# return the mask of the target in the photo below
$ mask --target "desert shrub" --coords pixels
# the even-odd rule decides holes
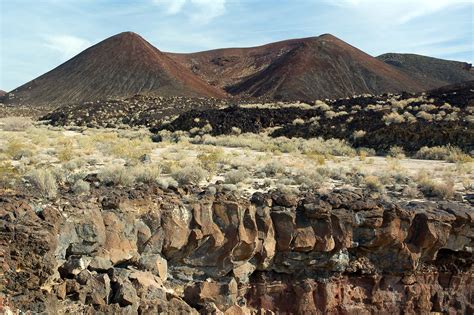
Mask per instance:
[[[423,147],[418,150],[414,157],[419,159],[436,160],[444,160],[450,162],[472,162],[473,158],[467,154],[463,152],[460,148],[454,146],[448,145],[447,146]]]
[[[381,192],[384,190],[384,186],[383,185],[380,181],[378,177],[370,175],[368,176],[366,176],[364,180],[365,185],[368,190],[376,192]]]
[[[157,179],[156,183],[160,188],[164,189],[171,188],[169,187],[177,188],[179,185],[177,181],[175,179],[171,178],[162,178],[164,177]]]
[[[208,122],[201,130],[203,134],[205,134],[210,133],[213,129],[212,127]]]
[[[474,124],[474,115],[466,115],[468,116],[464,116],[466,117],[464,118],[466,122],[468,122],[470,124]]]
[[[444,118],[445,121],[458,121],[459,119],[458,114],[457,112],[453,112],[451,113],[446,115]]]
[[[403,148],[399,146],[391,146],[387,154],[388,156],[396,158],[403,158],[405,157],[405,153]]]
[[[423,111],[429,112],[430,111],[437,109],[437,106],[432,104],[422,104],[421,106],[420,104],[420,109]]]
[[[2,151],[13,160],[19,160],[23,157],[30,157],[34,155],[34,148],[31,144],[27,143],[25,139],[18,137],[9,137]]]
[[[74,154],[73,149],[73,145],[72,141],[60,141],[59,144],[59,149],[57,153],[58,158],[61,162],[65,162],[69,161],[73,158]]]
[[[90,184],[87,182],[81,179],[77,181],[76,181],[72,187],[72,191],[76,194],[80,195],[82,194],[86,194],[90,192]]]
[[[131,186],[135,182],[135,178],[133,173],[130,168],[127,168],[123,166],[115,165],[111,165],[113,166],[108,166],[102,169],[98,176],[99,180],[104,183],[108,185],[127,186]]]
[[[406,122],[411,123],[415,123],[417,120],[415,116],[409,112],[405,112],[404,111],[403,116]]]
[[[203,136],[199,139],[194,138],[192,143],[199,143],[218,146],[241,147],[259,151],[267,151],[274,152],[278,151],[285,152],[296,152],[307,153],[312,152],[327,155],[355,156],[355,150],[343,140],[337,139],[331,139],[325,140],[321,138],[304,139],[300,138],[291,138],[291,139],[284,137],[273,138],[266,135],[247,133],[236,136],[237,135],[223,135],[215,137],[208,135]]]
[[[157,182],[161,175],[161,167],[158,165],[140,165],[136,166],[132,169],[133,175],[135,178],[136,182],[148,184],[155,183]]]
[[[196,185],[206,178],[207,174],[206,170],[204,170],[201,166],[197,165],[190,165],[183,168],[181,168],[172,173],[171,175],[179,184],[183,185],[190,184],[194,184]]]
[[[292,124],[295,125],[302,125],[304,124],[304,120],[300,118],[297,118],[293,120]]]
[[[236,127],[232,127],[231,129],[231,133],[234,135],[240,135],[242,131],[241,130],[240,128]]]
[[[315,101],[315,106],[313,107],[322,111],[328,111],[332,108],[329,105],[324,102],[323,102],[319,100]]]
[[[416,185],[412,185],[410,184],[403,188],[402,193],[403,196],[406,197],[411,198],[415,198],[419,196],[420,192],[417,187]]]
[[[387,114],[385,114],[382,118],[382,122],[383,120],[386,125],[402,123],[406,121],[405,120],[404,116],[401,115],[396,112],[392,112]]]
[[[306,156],[313,161],[315,161],[317,165],[324,165],[326,161],[326,159],[324,155],[312,152],[308,153],[307,152]]]
[[[189,130],[190,134],[197,134],[202,130],[198,127],[193,127],[195,128],[192,128]]]
[[[272,161],[264,166],[261,171],[262,171],[268,176],[274,176],[278,174],[284,173],[285,169],[285,166],[281,163],[276,161]]]
[[[295,183],[302,186],[302,188],[319,188],[324,182],[326,178],[326,177],[321,174],[320,172],[311,170],[309,171],[299,172],[295,178],[294,179]]]
[[[14,167],[10,161],[2,161],[4,162],[0,162],[0,188],[3,187],[8,188],[13,186],[19,174],[18,170]]]
[[[365,155],[366,157],[369,156],[376,156],[376,153],[375,149],[371,148],[361,147],[357,149],[357,155],[360,157],[361,154]]]
[[[205,153],[201,153],[197,156],[197,160],[199,161],[201,167],[206,170],[209,174],[213,174],[217,171],[219,162],[223,162],[225,159],[225,155],[223,150],[212,150],[212,151]]]
[[[4,130],[5,131],[24,131],[29,128],[33,126],[31,122],[28,118],[22,117],[9,117],[1,119],[0,124],[0,128]]]
[[[311,153],[316,153],[327,156],[329,155],[344,156],[354,156],[356,152],[345,140],[337,139],[331,139],[325,140],[321,138],[313,138],[302,142],[301,143],[299,151],[306,154]]]
[[[328,110],[327,112],[326,110],[324,114],[327,119],[331,119],[337,116],[336,112],[332,111],[333,110]]]
[[[50,170],[46,169],[37,169],[30,172],[27,176],[27,178],[30,183],[43,197],[49,198],[53,198],[57,195],[58,189],[56,179],[54,175]]]
[[[241,169],[239,170],[234,170],[230,171],[225,174],[224,175],[224,182],[227,184],[236,184],[244,181],[251,175],[245,170]]]
[[[417,113],[416,117],[419,118],[420,118],[427,121],[431,121],[433,120],[433,116],[430,114],[424,111],[421,111]]]
[[[454,181],[450,180],[445,180],[444,182],[436,181],[430,178],[426,177],[422,177],[422,178],[418,180],[418,186],[420,190],[425,196],[430,197],[435,197],[443,199],[451,199],[454,194]]]
[[[366,134],[367,132],[363,130],[358,130],[354,131],[352,136],[353,136],[354,139],[358,139],[363,138]]]
[[[440,109],[447,110],[451,109],[452,108],[450,104],[448,103],[444,103],[440,108]]]

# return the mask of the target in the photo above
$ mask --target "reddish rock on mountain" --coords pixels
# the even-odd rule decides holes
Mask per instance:
[[[23,85],[11,92],[7,101],[11,103],[34,104],[58,104],[110,98],[131,96],[138,93],[143,94],[165,96],[214,97],[224,97],[225,93],[201,80],[191,72],[157,49],[137,34],[129,32],[125,32],[111,37],[89,48],[73,58],[47,73]]]
[[[373,57],[329,34],[317,37],[289,40],[251,48],[235,48],[214,50],[190,54],[168,54],[173,58],[210,83],[223,88],[234,95],[266,96],[278,99],[304,99],[311,100],[325,98],[334,98],[350,96],[363,93],[371,93],[378,94],[386,92],[420,91],[430,87],[422,82],[395,68]]]

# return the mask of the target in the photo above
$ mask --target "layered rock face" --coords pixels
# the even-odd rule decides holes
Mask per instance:
[[[255,193],[250,200],[222,192],[219,186],[205,191],[163,190],[151,187],[125,191],[98,189],[90,196],[81,199],[64,197],[54,205],[41,207],[25,202],[25,196],[7,196],[0,198],[2,267],[3,309],[55,313],[60,312],[145,314],[168,313],[269,314],[273,313],[328,314],[427,314],[431,312],[466,314],[473,312],[472,252],[474,233],[472,206],[445,202],[393,204],[376,200],[353,191],[334,191],[326,195],[308,194],[296,197],[280,193]]]

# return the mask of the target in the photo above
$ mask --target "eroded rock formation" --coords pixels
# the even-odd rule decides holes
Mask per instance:
[[[151,187],[128,190],[96,189],[90,196],[80,198],[67,195],[53,205],[40,206],[25,196],[11,195],[0,198],[1,238],[3,277],[3,309],[53,313],[66,311],[88,313],[209,313],[246,314],[250,313],[355,314],[389,313],[424,314],[431,312],[466,314],[473,312],[472,255],[474,232],[472,207],[467,204],[415,202],[404,204],[389,204],[352,191],[334,191],[327,195],[311,194],[292,196],[280,193],[255,193],[250,201],[222,191],[218,185],[216,194],[213,188],[205,191],[188,190],[166,191]]]

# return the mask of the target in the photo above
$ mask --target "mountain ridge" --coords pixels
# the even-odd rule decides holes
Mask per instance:
[[[376,94],[406,92],[420,92],[445,85],[474,79],[472,68],[466,72],[467,63],[449,61],[423,56],[416,57],[424,61],[423,65],[433,65],[433,69],[421,69],[413,64],[412,58],[401,54],[385,54],[375,58],[331,34],[285,40],[252,47],[223,48],[191,53],[180,53],[162,52],[136,33],[124,32],[108,38],[92,46],[53,69],[6,94],[5,102],[15,104],[50,104],[59,105],[115,98],[127,98],[137,94],[168,97],[172,96],[221,98],[232,97],[260,97],[273,99],[313,101],[317,99],[345,97],[367,93]],[[393,60],[398,58],[407,61],[398,64]]]

